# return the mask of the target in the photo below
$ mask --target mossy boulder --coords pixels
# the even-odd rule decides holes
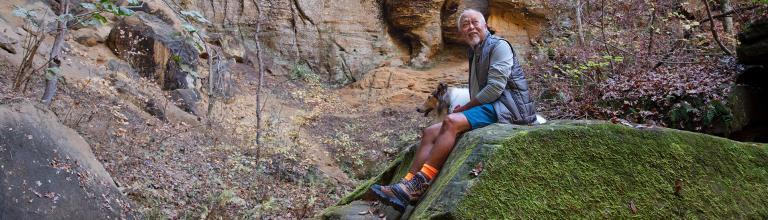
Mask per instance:
[[[768,145],[744,143],[708,135],[665,128],[637,128],[596,121],[555,121],[542,126],[493,125],[467,133],[459,141],[430,190],[416,206],[407,210],[403,217],[418,219],[436,218],[463,219],[553,218],[626,218],[630,217],[651,218],[768,218]],[[334,207],[330,207],[319,217],[329,219],[361,217],[344,215],[342,211],[351,207],[359,208],[359,203],[347,205],[354,201],[371,199],[366,190],[370,184],[377,182],[388,183],[400,177],[412,155],[412,147],[391,164],[390,168],[364,184]],[[478,176],[470,175],[480,162],[484,167]]]

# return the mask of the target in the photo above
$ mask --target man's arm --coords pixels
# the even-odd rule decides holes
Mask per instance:
[[[460,112],[479,105],[496,101],[500,97],[504,90],[514,61],[513,53],[509,44],[502,41],[497,44],[491,55],[491,65],[489,69],[487,82],[486,85],[476,96],[471,98],[469,103],[463,106],[456,108],[453,112]]]

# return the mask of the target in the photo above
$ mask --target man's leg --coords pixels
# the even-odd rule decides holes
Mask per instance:
[[[471,125],[463,113],[452,113],[443,121],[440,132],[436,138],[428,159],[425,164],[430,166],[435,169],[439,170],[443,165],[448,156],[451,152],[455,144],[457,135],[462,133],[471,129]],[[430,176],[430,180],[434,178],[434,176]]]
[[[432,151],[435,141],[439,134],[443,123],[438,123],[428,127],[423,130],[422,135],[421,141],[419,147],[416,152],[412,161],[409,171],[410,177],[420,171],[424,163],[429,157],[431,151]],[[405,178],[409,180],[411,178]]]

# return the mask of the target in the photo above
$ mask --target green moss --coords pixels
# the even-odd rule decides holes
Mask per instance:
[[[562,218],[705,218],[710,219],[733,218],[768,219],[768,145],[742,143],[707,135],[670,129],[638,129],[595,121],[553,121],[543,126],[494,125],[467,133],[458,142],[432,187],[410,215],[412,219],[440,218],[455,219]],[[363,197],[372,183],[395,181],[407,172],[408,164],[401,161],[411,161],[414,147],[404,152],[380,175],[368,181],[340,202],[340,206]],[[481,161],[485,167],[479,177],[473,177],[468,174]],[[679,195],[675,193],[675,181],[680,181],[682,186]],[[630,202],[638,209],[634,214],[629,207]]]
[[[469,188],[465,196],[458,204],[453,217],[485,219],[508,218],[580,218],[631,217],[654,218],[678,217],[693,218],[764,218],[768,215],[768,150],[765,145],[745,144],[711,136],[668,129],[650,130],[641,130],[609,124],[596,124],[583,126],[560,126],[556,129],[534,129],[512,135],[486,161],[484,171]],[[680,196],[675,195],[675,180],[680,180],[682,184]],[[448,179],[442,177],[434,186],[438,192]],[[448,175],[460,175],[461,170],[451,167]],[[426,212],[413,217],[434,217],[433,213]],[[637,208],[637,212],[633,214],[628,206],[633,202]],[[439,195],[424,199],[430,205]]]

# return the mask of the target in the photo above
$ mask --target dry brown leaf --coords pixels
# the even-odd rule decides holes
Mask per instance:
[[[632,213],[635,214],[637,213],[637,208],[635,204],[634,200],[630,200],[628,206]]]
[[[482,160],[481,162],[477,163],[475,167],[470,173],[471,176],[475,177],[479,176],[482,171],[483,171],[484,167]]]

